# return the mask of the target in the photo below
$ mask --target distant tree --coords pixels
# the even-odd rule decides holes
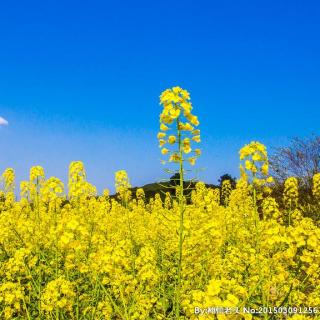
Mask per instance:
[[[320,172],[320,136],[313,136],[310,138],[292,138],[288,146],[277,148],[274,153],[270,158],[270,168],[273,176],[278,184],[282,184],[289,177],[293,176],[299,178],[300,181],[303,187],[310,190],[312,187],[312,179],[314,174]]]
[[[225,174],[221,176],[220,177],[218,180],[219,186],[221,189],[223,181],[225,180],[229,180],[231,184],[233,190],[236,186],[236,178],[233,177],[229,174]]]
[[[179,184],[180,180],[180,175],[179,173],[175,173],[174,175],[170,177],[170,185],[171,185],[175,186]]]

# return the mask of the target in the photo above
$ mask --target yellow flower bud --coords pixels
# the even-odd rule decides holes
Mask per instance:
[[[170,135],[168,138],[169,145],[170,144],[174,144],[176,141],[176,137],[174,135]]]
[[[159,132],[157,136],[158,139],[161,139],[165,137],[167,135],[165,133],[161,132]]]
[[[160,125],[160,130],[165,131],[169,130],[169,127],[162,123]]]
[[[192,136],[192,140],[198,143],[202,140],[200,140],[200,135],[197,135],[193,137]]]

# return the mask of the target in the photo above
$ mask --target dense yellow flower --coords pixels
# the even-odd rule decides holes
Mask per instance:
[[[177,153],[175,153],[171,155],[169,159],[169,162],[179,162],[181,158],[180,157]]]
[[[30,314],[37,314],[39,305],[31,297],[37,297],[38,292],[32,281],[41,274],[48,280],[42,285],[41,311],[44,317],[60,312],[66,318],[75,318],[77,310],[87,316],[120,318],[123,311],[118,305],[132,305],[125,309],[130,318],[142,319],[171,318],[170,309],[162,303],[165,296],[167,303],[173,303],[173,297],[167,297],[167,288],[175,284],[177,253],[175,248],[179,223],[177,216],[178,207],[175,198],[168,192],[164,200],[158,195],[148,202],[143,189],[137,189],[134,199],[127,194],[131,186],[126,172],[122,170],[116,174],[116,188],[124,198],[114,198],[107,192],[97,197],[77,197],[71,204],[65,202],[62,182],[55,177],[44,181],[39,192],[39,206],[35,206],[26,199],[13,200],[13,205],[0,214],[0,242],[8,255],[3,257],[0,275],[2,282],[0,286],[0,307],[4,318],[11,319],[16,316],[27,318],[24,299]],[[231,190],[229,181],[223,182],[221,194],[200,182],[192,192],[191,201],[185,208],[185,232],[182,271],[181,307],[187,318],[196,319],[194,312],[195,307],[219,304],[228,306],[246,303],[250,307],[255,307],[254,302],[246,300],[250,293],[255,291],[255,296],[261,298],[267,293],[272,304],[279,305],[292,284],[291,297],[293,304],[318,303],[319,290],[313,285],[319,282],[317,262],[320,258],[319,243],[320,236],[319,229],[312,219],[301,216],[298,222],[288,226],[282,223],[286,213],[270,195],[261,200],[260,241],[255,237],[254,208],[250,182],[240,179],[235,190]],[[86,188],[84,167],[80,162],[72,166],[70,175],[72,184]],[[295,194],[289,186],[297,183],[287,182],[287,197]],[[62,200],[54,211],[49,208],[58,199]],[[297,260],[305,274],[294,269]],[[263,278],[263,286],[257,291],[258,280]],[[308,286],[308,292],[301,285],[302,281]],[[182,139],[185,145],[193,141]],[[22,185],[28,190],[29,181]],[[98,285],[101,296],[96,296]],[[175,159],[179,162],[179,155],[175,154]],[[41,255],[34,254],[40,249]],[[203,273],[208,274],[204,280]]]
[[[207,294],[210,296],[214,297],[218,295],[220,293],[221,289],[221,281],[213,279],[209,282],[209,284],[207,288]]]
[[[44,179],[45,174],[44,173],[44,169],[40,166],[35,166],[30,169],[30,181],[34,182],[34,181],[38,180],[39,181],[43,179]]]
[[[120,170],[115,173],[115,180],[116,192],[120,192],[124,189],[128,189],[131,187],[128,176],[127,172],[124,170]]]
[[[263,208],[264,218],[272,218],[276,219],[280,218],[280,213],[279,206],[275,199],[271,197],[269,197],[263,200]]]
[[[254,184],[255,186],[260,188],[264,186],[267,191],[267,184],[273,183],[273,178],[269,176],[269,167],[267,151],[266,147],[261,143],[256,141],[252,141],[252,142],[244,146],[239,152],[240,156],[240,160],[244,161],[244,165],[240,165],[241,177],[246,179],[250,179]]]
[[[48,283],[46,287],[42,297],[43,305],[43,309],[47,312],[51,312],[57,308],[71,312],[73,304],[73,301],[76,295],[74,291],[73,284],[69,281],[62,278],[58,278]]]
[[[178,118],[180,114],[181,110],[180,112],[180,109],[170,109],[169,113],[171,118],[174,119]]]

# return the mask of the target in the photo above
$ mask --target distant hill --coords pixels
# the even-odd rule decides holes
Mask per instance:
[[[134,199],[137,189],[142,188],[144,191],[146,200],[149,200],[150,198],[154,198],[157,193],[161,195],[161,197],[163,201],[165,197],[165,193],[168,192],[172,195],[175,195],[175,186],[177,185],[177,181],[175,180],[169,180],[169,181],[158,183],[152,183],[144,185],[140,187],[134,187],[130,189],[132,193]],[[185,181],[184,184],[185,189],[188,187],[189,192],[194,189],[197,182],[198,181]],[[207,188],[220,188],[219,186],[211,184],[205,184]],[[115,197],[117,195],[112,195],[111,198]]]

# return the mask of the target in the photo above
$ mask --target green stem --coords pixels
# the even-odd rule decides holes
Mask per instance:
[[[260,286],[260,290],[262,297],[262,302],[264,306],[266,305],[265,296],[265,294],[263,288],[263,281],[264,279],[262,275],[262,271],[260,261],[260,260],[261,238],[259,224],[259,213],[257,207],[257,197],[255,185],[253,183],[253,196],[254,208],[256,236],[255,244],[256,254],[256,258],[258,263]],[[254,177],[255,179],[255,174]]]
[[[182,259],[183,253],[183,246],[184,224],[184,181],[183,158],[183,152],[182,145],[181,132],[179,126],[179,117],[177,120],[178,142],[179,150],[179,178],[180,182],[179,189],[179,201],[180,215],[179,236],[179,240],[178,255],[179,253],[178,262],[178,279],[176,297],[176,307],[175,314],[177,319],[179,319],[180,313],[181,288]]]

